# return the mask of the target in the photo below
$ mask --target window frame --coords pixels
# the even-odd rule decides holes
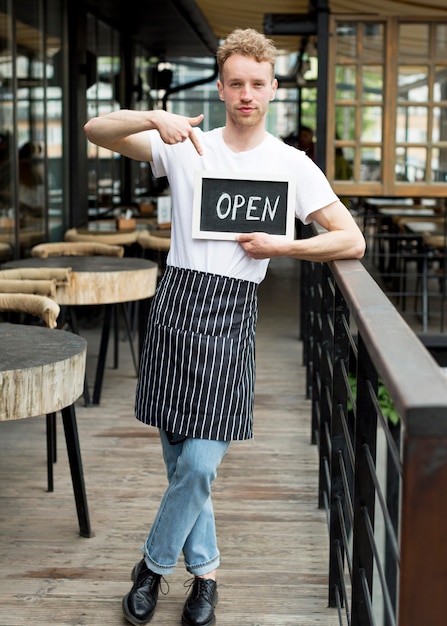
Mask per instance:
[[[338,195],[349,196],[423,197],[445,197],[447,192],[447,182],[417,182],[397,181],[395,175],[397,112],[402,103],[398,98],[398,75],[400,63],[399,54],[399,28],[401,24],[428,24],[431,29],[433,24],[439,25],[439,20],[427,18],[423,20],[416,18],[390,17],[345,15],[333,14],[329,24],[329,74],[327,96],[327,131],[326,174]],[[336,140],[336,69],[344,64],[337,65],[337,38],[336,29],[338,23],[361,25],[371,23],[384,25],[383,46],[383,100],[377,105],[383,107],[382,119],[381,164],[381,180],[349,181],[342,181],[335,179],[335,161],[334,156],[336,147],[347,148],[354,148],[358,160],[362,144],[357,133],[352,141]],[[426,58],[420,58],[416,64],[429,66],[429,76],[431,67],[440,65],[440,59],[431,54]],[[356,127],[358,129],[361,103],[353,100],[351,106],[356,107]],[[437,105],[430,98],[425,102],[415,102],[413,106],[428,106],[433,108]],[[352,60],[358,67],[365,66],[362,59]],[[437,144],[430,139],[427,143],[430,155],[433,142],[436,149]],[[407,146],[419,145],[415,142],[405,142]],[[429,37],[429,45],[433,47],[432,37]]]

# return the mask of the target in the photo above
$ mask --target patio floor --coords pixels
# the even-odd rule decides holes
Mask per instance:
[[[135,562],[140,559],[140,548],[149,528],[166,483],[157,432],[139,423],[132,415],[136,380],[127,341],[120,341],[119,369],[112,369],[112,350],[110,346],[100,407],[85,407],[81,398],[76,408],[93,537],[80,538],[61,424],[58,417],[58,461],[55,466],[55,492],[46,493],[45,419],[41,417],[0,424],[0,626],[39,625],[72,626],[125,626],[120,599],[131,588],[130,573]],[[334,626],[339,623],[336,610],[327,608],[328,537],[324,511],[317,509],[317,449],[310,444],[310,402],[305,396],[305,378],[299,338],[299,262],[278,258],[271,263],[267,279],[261,287],[257,341],[257,374],[254,441],[233,444],[222,464],[214,488],[214,502],[222,561],[219,573],[219,602],[216,612],[218,626]],[[161,595],[151,625],[164,626],[178,625],[187,591],[182,584],[190,578],[181,561],[169,580],[169,595]],[[81,328],[88,341],[88,372],[94,365],[100,330],[99,325],[92,329]]]

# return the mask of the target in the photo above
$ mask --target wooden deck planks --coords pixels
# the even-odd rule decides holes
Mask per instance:
[[[93,537],[80,539],[61,423],[58,423],[58,461],[55,467],[55,493],[46,493],[45,418],[0,424],[0,626],[103,626],[125,626],[120,607],[122,596],[129,590],[132,565],[140,558],[140,547],[156,511],[166,481],[157,434],[133,418],[133,402],[136,382],[127,343],[122,341],[119,370],[107,367],[100,406],[86,408],[79,400],[77,414]],[[222,560],[219,572],[219,603],[216,610],[217,626],[335,626],[339,622],[335,610],[327,608],[327,559],[328,541],[325,514],[317,508],[317,452],[310,442],[310,403],[305,397],[305,372],[301,365],[301,345],[298,339],[298,264],[289,260],[275,260],[260,291],[260,312],[257,340],[257,378],[254,441],[233,443],[219,470],[213,494]],[[175,573],[168,578],[170,592],[161,596],[152,624],[156,626],[178,626],[187,591],[182,585],[190,577],[180,561]],[[99,330],[86,331],[93,367]]]

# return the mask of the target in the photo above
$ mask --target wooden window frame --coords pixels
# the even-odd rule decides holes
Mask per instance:
[[[343,15],[333,14],[329,24],[329,72],[327,96],[327,153],[325,173],[339,196],[428,197],[445,197],[447,193],[447,182],[403,182],[395,180],[396,134],[396,121],[399,104],[397,90],[397,79],[399,67],[398,44],[399,25],[408,23],[423,24],[439,24],[439,20],[431,19],[371,16],[371,18],[360,15]],[[337,64],[336,49],[336,23],[365,24],[369,23],[384,24],[383,77],[383,101],[377,105],[383,107],[382,124],[382,140],[381,144],[382,154],[381,179],[372,181],[342,181],[335,179],[335,164],[334,157],[336,144],[335,140],[336,124],[336,85],[335,81]],[[356,154],[360,155],[361,143],[357,135],[353,142],[336,142],[339,147],[356,147]],[[439,60],[433,57],[417,61],[422,65],[439,65]],[[352,106],[357,107],[357,127],[361,104],[353,102]],[[424,106],[426,102],[416,102],[415,106]],[[428,99],[427,104],[433,107],[433,103]],[[431,141],[426,143],[431,147]],[[430,39],[430,46],[434,43]],[[359,67],[362,61],[358,61]]]

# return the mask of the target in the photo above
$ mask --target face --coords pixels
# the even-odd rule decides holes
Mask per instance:
[[[252,127],[263,124],[269,102],[274,99],[278,83],[272,74],[272,68],[269,62],[258,62],[252,57],[234,54],[227,59],[223,67],[221,79],[217,83],[220,99],[225,102],[227,117],[227,122],[239,127]]]

